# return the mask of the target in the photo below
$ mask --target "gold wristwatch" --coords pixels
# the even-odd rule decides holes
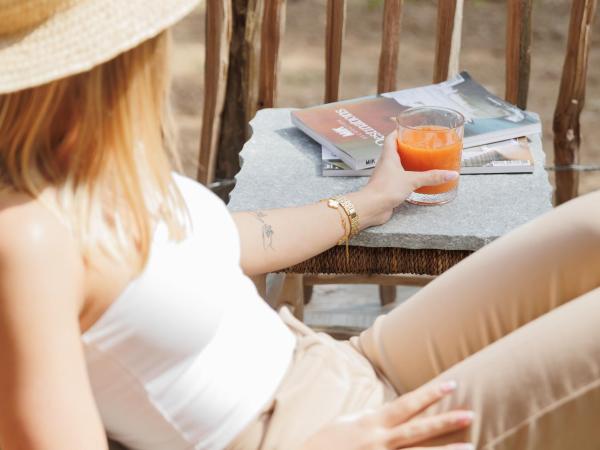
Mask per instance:
[[[342,207],[348,218],[351,227],[350,232],[348,237],[351,238],[357,235],[360,231],[359,224],[359,218],[356,209],[351,201],[341,196],[337,196],[329,201],[334,201],[338,203]]]
[[[324,200],[327,204],[328,207],[339,211],[343,211],[344,213],[340,212],[340,218],[341,224],[344,230],[344,236],[338,241],[338,245],[348,244],[348,240],[351,234],[351,230],[352,229],[348,230],[345,217],[346,214],[344,209],[338,200],[334,198],[329,198]]]

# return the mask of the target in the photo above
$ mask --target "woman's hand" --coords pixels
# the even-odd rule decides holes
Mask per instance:
[[[300,450],[328,450],[335,449],[354,450],[423,449],[419,444],[429,439],[468,427],[472,422],[474,414],[470,411],[453,411],[429,417],[414,417],[419,413],[454,390],[457,384],[453,382],[446,382],[439,385],[430,385],[418,389],[386,404],[377,410],[365,412],[361,414],[340,418],[315,434],[302,446]],[[427,449],[450,450],[474,450],[474,445],[466,443],[459,443],[437,447],[427,447]]]
[[[369,219],[365,221],[363,229],[369,226],[384,224],[392,217],[393,209],[405,201],[412,192],[421,187],[443,184],[460,176],[457,172],[444,170],[433,170],[422,172],[413,172],[404,170],[397,149],[396,139],[398,135],[395,131],[386,137],[382,154],[368,183],[363,189],[349,196],[356,205],[360,215]],[[361,214],[360,205],[364,205],[365,214]]]

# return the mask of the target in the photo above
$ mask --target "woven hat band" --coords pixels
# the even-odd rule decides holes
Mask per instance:
[[[68,7],[78,0],[0,0],[0,36],[18,33],[35,27],[49,18],[55,13]]]

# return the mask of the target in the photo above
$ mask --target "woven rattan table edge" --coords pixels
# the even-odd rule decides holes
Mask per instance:
[[[388,247],[371,247],[349,246],[349,258],[346,257],[346,250],[344,246],[336,246],[308,260],[283,270],[286,273],[309,274],[405,274],[428,275],[438,276],[474,252],[470,250],[416,249],[412,249]]]

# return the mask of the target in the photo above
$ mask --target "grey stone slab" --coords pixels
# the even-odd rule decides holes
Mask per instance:
[[[397,208],[391,220],[384,225],[367,229],[351,241],[352,245],[374,247],[394,247],[420,249],[476,250],[507,232],[551,209],[552,188],[544,167],[545,157],[540,140],[535,138],[532,148],[535,160],[534,174],[505,174],[463,175],[460,180],[458,197],[448,204],[439,206],[419,206],[406,203]],[[303,205],[334,195],[357,190],[367,182],[367,177],[321,177],[320,146],[290,123],[290,109],[268,109],[259,111],[251,123],[253,134],[241,152],[242,168],[237,177],[237,184],[230,197],[229,209],[235,211],[275,208]]]

